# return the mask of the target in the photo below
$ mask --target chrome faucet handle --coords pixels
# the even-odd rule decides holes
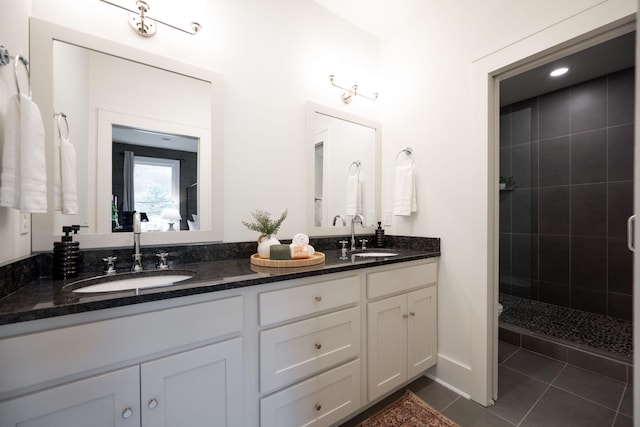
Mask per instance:
[[[367,249],[366,244],[369,241],[366,239],[361,239],[359,240],[362,246],[362,250],[366,250]]]
[[[131,270],[135,272],[143,271],[142,260],[142,254],[134,254],[132,255],[133,263]]]
[[[161,252],[156,254],[156,257],[158,257],[158,261],[157,268],[162,270],[167,269],[169,268],[168,261],[167,263],[168,253],[166,252]]]
[[[117,256],[108,256],[110,257],[103,258],[103,260],[106,264],[105,269],[103,272],[106,274],[114,274],[116,273],[115,264],[116,259],[117,261]]]

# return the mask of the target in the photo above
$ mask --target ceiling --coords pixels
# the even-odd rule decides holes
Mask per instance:
[[[501,81],[500,88],[500,106],[507,105],[553,91],[634,66],[635,60],[635,31],[600,44],[546,64],[508,79]],[[553,78],[548,75],[554,69],[561,66],[569,67],[569,72],[562,76]]]
[[[112,138],[113,142],[135,145],[175,150],[193,152],[197,152],[198,144],[198,139],[193,137],[163,133],[127,127],[126,126],[114,125],[112,129]]]

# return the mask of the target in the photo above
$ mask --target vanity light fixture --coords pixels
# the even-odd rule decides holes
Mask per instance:
[[[569,68],[567,67],[560,67],[551,71],[550,74],[551,77],[557,77],[566,74],[569,70]]]
[[[147,12],[151,9],[147,1],[139,0],[135,1],[135,3],[137,10],[133,10],[111,1],[107,0],[99,0],[101,1],[129,12],[129,23],[133,30],[143,37],[152,37],[156,32],[156,22],[191,35],[197,34],[201,30],[201,25],[196,22],[190,22],[191,29],[187,30],[171,24],[147,16]]]
[[[346,104],[349,104],[355,96],[361,96],[372,101],[376,101],[380,93],[373,93],[373,95],[369,96],[363,94],[358,91],[358,85],[354,85],[350,88],[346,88],[339,85],[334,82],[335,76],[330,74],[329,79],[330,82],[333,86],[346,91],[341,94],[342,101]]]

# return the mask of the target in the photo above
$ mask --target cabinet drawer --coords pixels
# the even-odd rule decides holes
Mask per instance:
[[[414,288],[437,283],[437,264],[435,258],[431,263],[409,266],[403,266],[398,263],[398,267],[389,270],[369,273],[367,275],[367,298],[375,298],[394,293],[406,291]]]
[[[349,277],[331,280],[279,290],[261,293],[259,297],[260,323],[263,326],[291,319],[354,303],[360,300],[360,277],[355,275]]]
[[[0,340],[0,360],[3,366],[11,366],[11,369],[0,369],[0,393],[6,392],[67,376],[139,358],[156,353],[241,331],[243,327],[243,297],[235,297],[124,317],[67,327]]]
[[[360,408],[361,404],[360,381],[360,359],[353,361],[266,397],[260,400],[260,427],[313,426],[328,426],[347,416]]]
[[[360,351],[360,308],[356,307],[264,331],[260,333],[260,386],[263,393],[297,381],[327,368],[338,364],[358,355]]]

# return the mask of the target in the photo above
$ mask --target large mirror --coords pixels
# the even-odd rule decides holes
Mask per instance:
[[[34,98],[40,107],[44,119],[48,164],[52,166],[54,147],[58,138],[58,120],[52,119],[55,113],[65,112],[69,126],[69,138],[77,154],[78,214],[64,215],[51,209],[53,205],[51,195],[49,213],[33,215],[33,251],[50,250],[53,241],[58,240],[63,225],[78,224],[84,226],[76,238],[85,247],[128,246],[131,242],[130,214],[132,210],[148,211],[149,223],[144,225],[143,244],[167,244],[223,240],[222,199],[221,80],[214,73],[32,18],[30,28],[32,84]],[[134,163],[138,179],[129,179],[125,198],[125,151],[128,160]],[[140,177],[141,170],[153,170],[165,178]],[[53,166],[47,173],[53,183]]]
[[[350,232],[351,222],[355,216],[361,215],[363,219],[364,229],[357,223],[356,233],[372,232],[381,215],[380,184],[380,153],[381,127],[380,123],[317,104],[309,102],[307,106],[306,119],[307,135],[306,140],[307,162],[307,227],[313,235],[340,235]]]

